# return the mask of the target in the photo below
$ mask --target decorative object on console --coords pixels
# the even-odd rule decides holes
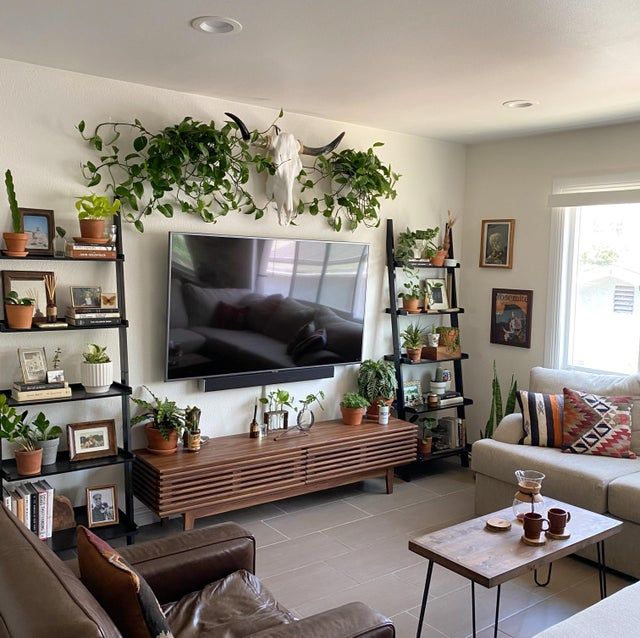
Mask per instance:
[[[56,293],[56,285],[55,276],[51,274],[46,274],[44,280],[47,297],[46,314],[46,319],[47,323],[55,323],[57,320]]]
[[[106,351],[106,346],[101,346],[91,343],[88,347],[87,351],[82,354],[84,360],[81,364],[81,382],[84,387],[86,392],[90,394],[100,394],[108,392],[113,381],[113,364]]]
[[[12,227],[12,232],[4,232],[3,236],[6,246],[5,254],[9,257],[25,257],[28,253],[26,246],[28,239],[28,235],[22,229],[21,218],[16,197],[12,174],[8,169],[5,174],[5,182],[8,198],[11,215]],[[5,295],[7,291],[5,287]]]
[[[525,445],[558,448],[562,447],[563,433],[563,420],[564,398],[562,394],[545,394],[518,390],[516,394],[518,404],[523,417],[524,437],[521,442]]]
[[[296,425],[291,428],[286,429],[283,433],[275,437],[274,440],[278,440],[283,437],[296,431],[303,434],[307,435],[315,422],[315,416],[310,406],[317,402],[320,408],[324,409],[320,400],[325,398],[325,393],[319,390],[318,394],[309,394],[303,399],[299,400],[301,407],[294,406],[294,410],[297,412]],[[293,402],[293,396],[290,401]]]
[[[431,310],[445,310],[449,308],[448,296],[447,295],[446,280],[443,278],[427,278],[425,282],[426,295],[425,304],[425,308],[429,308]]]
[[[45,275],[55,276],[53,272],[37,271],[2,271],[3,292],[5,297],[12,291],[17,293],[18,297],[32,299],[34,303],[33,321],[36,323],[46,321],[46,315],[47,293],[45,283]]]
[[[512,507],[514,515],[518,520],[522,521],[525,513],[542,512],[544,500],[540,493],[542,482],[546,476],[542,473],[534,470],[516,470],[515,474],[517,481],[518,489],[514,496]]]
[[[512,269],[513,260],[513,247],[514,239],[515,219],[494,219],[492,220],[482,220],[480,257],[479,262],[479,267],[491,267]]]
[[[42,459],[42,465],[46,466],[56,463],[58,449],[62,430],[59,426],[52,426],[50,422],[42,412],[39,412],[33,421],[31,426],[36,440],[36,449],[40,448],[43,452]]]
[[[370,402],[370,406],[367,410],[367,416],[371,418],[377,418],[380,405],[390,405],[393,401],[397,387],[397,381],[393,364],[383,359],[376,360],[368,359],[360,364],[357,376],[358,392]]]
[[[505,289],[492,289],[492,302],[490,339],[491,343],[526,348],[531,348],[531,327],[533,290]]]
[[[423,404],[422,389],[421,380],[408,380],[403,383],[402,389],[405,405],[409,407],[415,407]]]
[[[383,399],[378,399],[377,404],[378,402],[378,423],[381,425],[386,425],[389,423],[390,409],[390,405]]]
[[[480,438],[492,438],[495,430],[504,416],[511,414],[515,411],[517,392],[517,382],[514,375],[512,375],[506,403],[503,410],[503,405],[502,392],[497,372],[496,363],[494,359],[493,364],[493,376],[491,386],[491,404],[490,413],[484,430],[480,430]]]
[[[5,296],[4,303],[6,323],[8,328],[13,329],[28,330],[32,327],[34,308],[34,300],[27,297],[20,298],[16,291],[11,291]]]
[[[27,239],[26,248],[31,255],[54,256],[54,251],[53,247],[55,223],[54,220],[54,210],[20,208],[21,228],[21,232],[27,235]]]
[[[47,362],[45,348],[18,348],[18,357],[24,383],[31,384],[47,382]]]
[[[68,424],[67,429],[69,456],[70,461],[80,461],[113,456],[117,455],[117,443],[115,429],[115,420],[108,420],[81,422]]]
[[[401,334],[402,341],[402,345],[406,350],[408,359],[412,362],[420,362],[422,355],[422,348],[424,341],[424,330],[418,322],[414,324],[409,324]]]
[[[178,407],[176,403],[166,398],[161,400],[146,386],[142,386],[153,397],[153,403],[141,399],[131,398],[133,402],[143,410],[129,421],[132,426],[141,423],[146,423],[145,428],[148,443],[147,450],[153,454],[160,455],[169,455],[177,452],[178,438],[185,426],[185,417],[184,410]]]
[[[249,434],[250,438],[261,438],[263,435],[263,431],[260,425],[257,420],[257,416],[258,404],[256,399],[254,406],[254,411],[252,420],[249,427]]]
[[[116,199],[111,203],[108,197],[90,194],[77,199],[75,206],[78,213],[79,223],[82,241],[89,243],[107,243],[111,240],[106,236],[106,220],[111,218],[120,211],[121,204],[120,200]]]
[[[288,429],[288,411],[283,408],[287,407],[293,409],[293,403],[294,397],[286,390],[277,389],[271,392],[265,397],[261,397],[259,400],[262,404],[268,406],[263,415],[264,422],[267,427],[267,432],[284,429]]]
[[[361,425],[366,409],[369,405],[369,401],[358,393],[350,392],[344,394],[340,405],[343,423],[346,425]]]
[[[119,520],[119,514],[117,496],[116,485],[106,485],[86,488],[86,500],[88,527],[99,527],[117,524]]]
[[[186,449],[190,452],[198,452],[201,447],[201,433],[199,425],[201,416],[201,410],[195,406],[192,407],[188,406],[185,410],[185,431],[187,438],[187,442]]]

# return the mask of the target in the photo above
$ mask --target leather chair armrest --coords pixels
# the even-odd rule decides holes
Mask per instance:
[[[302,619],[293,623],[279,625],[250,635],[254,638],[297,638],[301,636],[305,638],[395,638],[395,629],[391,620],[362,603],[355,602],[318,614]]]
[[[255,540],[250,533],[235,523],[224,523],[209,527],[192,530],[175,535],[122,548],[118,550],[121,554],[147,581],[161,604],[175,602],[188,593],[201,590],[205,586],[234,572],[243,569],[255,573]]]
[[[493,436],[494,440],[504,443],[518,444],[525,434],[524,430],[522,413],[514,413],[506,416],[502,419],[495,431]]]

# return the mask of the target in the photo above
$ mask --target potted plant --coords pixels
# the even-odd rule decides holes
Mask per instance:
[[[268,406],[268,410],[264,414],[266,418],[267,428],[268,431],[288,428],[288,411],[284,409],[286,407],[294,409],[293,403],[294,397],[287,390],[278,389],[270,392],[268,396],[259,399],[262,404]]]
[[[409,262],[416,258],[417,243],[414,233],[408,227],[406,230],[399,233],[398,238],[394,247],[394,256],[399,265],[407,268]]]
[[[378,423],[381,425],[387,425],[389,421],[390,411],[390,405],[383,399],[379,399],[376,401],[378,408]]]
[[[394,398],[397,387],[397,382],[395,368],[392,363],[381,359],[377,360],[367,359],[361,363],[357,376],[358,390],[359,394],[365,397],[371,403],[367,411],[367,416],[373,418],[378,418],[379,408],[380,402],[387,406],[391,404]]]
[[[29,330],[32,326],[35,302],[32,298],[20,298],[16,291],[10,291],[5,297],[4,301],[5,317],[7,326],[12,329],[16,329]]]
[[[410,313],[416,313],[420,312],[419,303],[420,299],[423,295],[422,286],[420,282],[418,273],[414,270],[409,268],[405,268],[404,272],[407,279],[403,285],[404,291],[398,294],[398,297],[403,300],[403,308]]]
[[[369,401],[358,393],[350,392],[344,395],[340,405],[343,423],[346,425],[361,425],[366,409],[369,405]]]
[[[36,440],[36,449],[42,449],[42,465],[46,466],[56,463],[58,449],[62,432],[61,428],[57,426],[52,426],[50,422],[41,411],[39,412],[32,424],[32,430]]]
[[[88,349],[83,355],[84,360],[81,365],[81,382],[87,393],[94,394],[106,393],[110,389],[113,379],[113,364],[110,358],[106,352],[106,348],[95,344],[89,344]]]
[[[439,227],[434,228],[429,228],[422,230],[417,230],[413,232],[415,240],[423,242],[422,243],[420,258],[431,261],[431,263],[435,265],[433,259],[437,256],[438,247],[434,244],[433,239],[439,234]]]
[[[6,440],[15,447],[14,451],[17,471],[21,476],[35,476],[41,472],[43,450],[37,448],[34,433],[26,422],[28,412],[26,411],[21,414],[17,413],[14,407],[8,406],[8,400],[6,394],[0,394],[0,437]]]
[[[305,399],[299,400],[301,407],[300,409],[294,408],[298,413],[296,423],[299,429],[303,431],[307,431],[312,427],[315,422],[315,416],[310,406],[317,402],[320,408],[324,409],[320,400],[325,398],[325,393],[319,390],[318,394],[308,394]]]
[[[443,395],[446,391],[450,382],[449,380],[445,379],[445,370],[441,367],[437,367],[434,379],[430,383],[430,392],[439,395]]]
[[[91,194],[79,198],[75,205],[78,213],[80,228],[80,232],[83,239],[94,240],[101,240],[105,238],[105,224],[107,219],[118,213],[121,205],[120,200],[115,200],[112,204],[108,197]]]
[[[160,400],[147,386],[143,386],[153,398],[153,402],[132,398],[133,402],[143,410],[131,419],[131,426],[141,423],[146,422],[145,431],[148,443],[147,450],[153,454],[166,455],[177,453],[178,438],[185,426],[185,411],[177,406],[176,402],[171,401],[167,398]]]
[[[424,329],[417,323],[415,324],[409,324],[401,334],[403,340],[402,344],[406,351],[408,357],[411,362],[419,362],[421,358],[422,348],[424,341]]]
[[[6,255],[10,257],[23,257],[27,255],[26,246],[28,239],[27,233],[23,232],[21,218],[16,197],[12,174],[8,169],[5,174],[5,182],[11,215],[12,227],[12,232],[6,232],[2,234],[6,245]]]
[[[187,406],[185,413],[185,418],[184,437],[183,442],[186,449],[191,452],[198,452],[201,447],[201,432],[199,426],[201,414],[201,410],[195,406],[191,407]]]

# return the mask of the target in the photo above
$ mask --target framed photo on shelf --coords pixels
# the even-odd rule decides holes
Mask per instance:
[[[26,248],[30,254],[37,255],[54,256],[54,249],[53,245],[55,229],[54,214],[54,210],[19,208],[22,232],[26,233],[28,237]]]
[[[419,380],[410,380],[404,382],[402,387],[405,406],[408,407],[413,407],[423,405],[423,401],[421,381]]]
[[[106,293],[101,291],[101,298],[100,296],[101,304],[101,308],[106,309],[117,309],[117,294],[114,292],[110,292]]]
[[[98,421],[83,422],[68,424],[67,429],[69,453],[69,460],[74,462],[112,456],[117,455],[117,444],[114,419]]]
[[[425,306],[432,310],[444,310],[449,308],[446,280],[443,278],[426,278],[425,283],[426,295]]]
[[[45,348],[18,348],[18,357],[24,383],[47,383],[47,362]]]
[[[71,286],[70,290],[73,307],[90,308],[101,308],[101,296],[102,292],[101,287],[97,286],[80,286],[82,287]]]
[[[86,500],[88,527],[91,528],[111,525],[119,523],[119,514],[117,498],[117,490],[116,485],[108,485],[86,488]]]
[[[533,290],[505,289],[492,289],[492,300],[490,342],[503,345],[526,348],[531,348],[531,325]]]
[[[45,281],[46,276],[51,276],[55,279],[55,273],[48,271],[2,271],[3,298],[11,291],[15,291],[19,297],[27,297],[35,300],[33,321],[40,324],[46,320],[47,291]]]
[[[492,220],[482,220],[481,233],[481,241],[479,267],[485,267],[504,268],[511,269],[513,262],[513,248],[515,225],[515,219],[496,219]]]

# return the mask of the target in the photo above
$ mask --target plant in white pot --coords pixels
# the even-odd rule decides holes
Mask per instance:
[[[106,352],[107,348],[94,344],[89,344],[87,351],[83,353],[84,360],[81,365],[81,382],[84,387],[86,392],[92,394],[107,393],[113,381],[113,364],[110,358]]]
[[[36,448],[35,434],[26,422],[28,411],[18,414],[14,407],[8,405],[7,395],[0,394],[0,439],[5,439],[8,443],[13,444],[17,471],[21,476],[34,476],[40,474],[42,465],[42,449]]]
[[[54,464],[57,459],[57,455],[62,429],[58,426],[52,426],[49,420],[45,417],[44,413],[40,411],[32,423],[32,430],[36,440],[36,449],[42,449],[42,465],[46,466]]]

